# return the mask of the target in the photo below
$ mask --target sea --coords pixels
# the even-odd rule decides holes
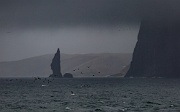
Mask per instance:
[[[32,78],[0,78],[0,112],[180,112],[180,79],[151,78],[80,78],[66,79]]]

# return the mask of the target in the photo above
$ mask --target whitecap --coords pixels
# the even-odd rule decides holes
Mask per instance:
[[[72,109],[68,107],[64,108],[67,110],[71,110]]]

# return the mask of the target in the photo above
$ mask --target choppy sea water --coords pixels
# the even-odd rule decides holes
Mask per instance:
[[[35,80],[34,78],[24,78],[12,79],[0,78],[0,112],[180,112],[180,79],[159,79],[151,78],[153,79],[143,78],[85,78],[63,79],[47,79],[43,78]]]

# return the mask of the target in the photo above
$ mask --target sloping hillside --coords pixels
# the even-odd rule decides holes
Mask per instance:
[[[109,76],[111,77],[124,77],[128,71],[130,66],[131,65],[126,65],[128,66],[124,66],[124,68],[120,71],[122,72],[115,74]]]
[[[62,72],[63,74],[68,72],[73,74],[76,77],[87,77],[96,76],[100,77],[103,76],[107,76],[118,73],[122,70],[124,66],[126,66],[130,63],[131,59],[131,54],[110,53],[104,53],[102,54],[61,54],[61,60]],[[17,61],[5,62],[0,62],[0,77],[31,77],[35,76],[44,77],[50,76],[48,75],[51,74],[50,64],[53,57],[53,54],[48,54],[50,55],[46,55],[34,57]]]

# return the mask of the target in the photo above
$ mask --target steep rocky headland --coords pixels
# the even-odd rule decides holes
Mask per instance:
[[[176,21],[173,21],[173,19],[167,18],[168,19],[160,18],[161,17],[154,19],[146,19],[142,20],[139,33],[138,36],[138,41],[134,50],[133,58],[131,64],[130,68],[127,74],[126,73],[126,77],[176,77],[180,77],[180,22]]]
[[[175,78],[180,77],[180,12],[179,7],[180,1],[176,0],[153,0],[145,1],[147,0],[142,0],[141,3],[144,2],[141,6],[144,10],[140,10],[142,15],[141,14],[142,18],[140,28],[138,36],[138,41],[134,50],[133,57],[130,68],[127,74],[126,73],[126,77],[166,77]]]

